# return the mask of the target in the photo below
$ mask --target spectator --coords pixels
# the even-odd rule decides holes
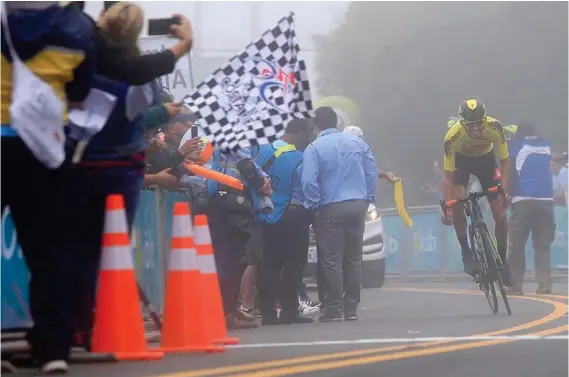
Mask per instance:
[[[155,81],[148,80],[148,84],[134,86],[99,74],[94,81],[94,88],[110,93],[116,97],[117,101],[102,130],[91,138],[82,158],[70,172],[62,187],[58,199],[60,208],[56,215],[58,225],[66,230],[66,235],[56,239],[56,247],[65,261],[63,268],[68,269],[61,275],[68,276],[68,289],[72,297],[68,310],[72,311],[75,303],[75,321],[81,345],[89,349],[96,286],[105,214],[105,202],[108,195],[118,193],[124,197],[127,220],[130,229],[133,223],[143,179],[143,172],[146,143],[140,122],[144,112],[152,105],[158,103],[160,92]],[[130,2],[118,2],[104,13],[99,21],[101,35],[116,46],[116,51],[125,51],[134,55],[139,54],[136,44],[143,25],[144,17],[141,7]],[[184,17],[181,23],[171,31],[183,40],[191,37],[191,26]],[[73,151],[79,138],[76,133],[77,127],[70,125],[68,153]],[[125,79],[133,78],[131,73]],[[148,99],[148,93],[152,93],[152,97]],[[65,347],[71,346],[66,342]]]
[[[365,216],[369,203],[374,202],[378,173],[374,158],[370,148],[363,139],[351,134],[341,132],[336,129],[337,115],[330,107],[321,107],[315,111],[314,125],[319,133],[315,141],[307,147],[304,153],[302,180],[302,185],[306,208],[314,213],[314,225],[316,239],[326,285],[325,314],[320,317],[320,321],[333,321],[342,320],[342,313],[345,320],[357,320],[357,309],[360,299],[363,244],[363,234],[365,226]]]
[[[65,176],[65,168],[51,169],[37,159],[12,126],[12,117],[10,107],[14,105],[13,100],[26,101],[21,98],[11,98],[16,90],[26,90],[13,81],[14,71],[24,69],[13,63],[18,57],[37,79],[47,84],[55,96],[61,99],[63,108],[80,105],[88,95],[96,65],[96,58],[92,38],[92,27],[77,10],[60,6],[58,2],[25,2],[4,2],[2,11],[6,12],[8,25],[2,22],[1,48],[2,56],[1,74],[2,170],[2,208],[9,206],[13,217],[26,263],[30,272],[29,290],[30,310],[34,324],[27,334],[33,359],[42,369],[43,373],[66,372],[69,348],[64,345],[72,338],[72,331],[67,320],[69,314],[67,281],[58,277],[69,272],[60,267],[67,262],[57,248],[51,247],[53,238],[62,236],[69,231],[55,221],[52,215],[61,210],[53,199]],[[7,43],[7,29],[10,35],[12,46]],[[63,117],[59,125],[63,130]],[[34,114],[38,117],[46,114]]]
[[[399,178],[395,176],[395,174],[391,172],[385,171],[379,171],[378,174],[378,178],[380,179],[384,179],[390,182],[391,183],[395,183]],[[363,131],[361,128],[352,125],[345,128],[344,128],[343,132],[352,134],[363,139]],[[437,160],[434,164],[438,164]]]
[[[246,185],[245,193],[208,179],[208,192],[209,200],[207,212],[217,268],[227,327],[232,329],[257,327],[254,323],[254,316],[238,305],[238,300],[243,272],[243,261],[246,257],[249,260],[261,254],[261,243],[259,239],[260,233],[256,227],[255,212],[253,205],[253,197],[256,193],[259,181],[265,182],[259,191],[266,195],[270,195],[270,185],[265,174],[252,160],[252,149],[239,149],[236,155],[227,155],[215,150],[211,163],[212,169],[239,179]],[[249,290],[254,290],[250,285]]]
[[[301,317],[299,311],[298,288],[302,281],[303,272],[306,265],[309,242],[310,213],[303,208],[304,198],[302,194],[301,177],[302,152],[298,150],[308,144],[312,136],[312,126],[310,121],[297,119],[290,122],[287,126],[285,135],[279,140],[269,145],[260,146],[259,155],[256,161],[269,176],[273,189],[272,200],[276,210],[269,214],[260,214],[264,239],[260,288],[261,313],[263,325],[313,322],[312,318]],[[277,297],[282,309],[278,320],[275,308]]]
[[[568,156],[566,152],[562,154],[553,156],[552,161],[553,184],[554,188],[554,200],[557,205],[566,206],[567,204],[568,175],[569,170],[568,165]]]
[[[148,135],[148,142],[149,146],[147,150],[147,162],[145,166],[145,172],[143,182],[143,188],[159,187],[173,191],[177,191],[179,187],[179,183],[177,178],[171,174],[171,168],[167,168],[161,171],[151,173],[148,159],[156,153],[162,153],[161,149],[167,149],[165,142],[156,134],[151,131]]]
[[[161,125],[168,123],[170,119],[174,117],[180,113],[181,109],[179,105],[175,103],[170,102],[151,107],[144,112],[142,118],[142,123],[146,131],[149,131]]]
[[[109,29],[103,20],[106,11],[102,10],[97,23],[87,14],[83,13],[86,21],[90,23],[94,29],[94,40],[98,56],[98,63],[97,72],[106,77],[133,85],[143,85],[160,77],[173,72],[177,61],[191,50],[193,38],[193,33],[187,19],[183,16],[179,15],[183,25],[188,25],[189,29],[183,34],[179,32],[182,25],[172,25],[173,34],[179,41],[170,48],[158,53],[141,56],[137,54],[133,54],[130,48],[112,38],[108,38],[108,33],[112,33],[116,30]],[[83,12],[85,1],[75,1],[71,3]]]
[[[554,240],[556,226],[554,218],[552,178],[549,169],[551,158],[551,146],[547,140],[538,136],[532,124],[520,123],[517,130],[517,134],[510,140],[509,145],[512,176],[510,183],[512,197],[511,216],[509,222],[510,245],[508,258],[511,264],[516,284],[509,289],[510,294],[522,294],[523,277],[525,272],[525,245],[531,232],[535,258],[535,271],[538,284],[537,294],[550,294],[552,287],[550,272],[551,245]]]
[[[156,140],[153,142],[158,143],[159,148],[153,148],[147,159],[148,167],[147,173],[154,174],[170,169],[170,174],[174,176],[178,182],[184,173],[189,173],[183,164],[186,158],[191,156],[192,154],[201,149],[199,138],[194,138],[187,141],[180,148],[180,143],[184,135],[191,127],[194,117],[192,114],[184,113],[180,113],[169,120],[163,131],[164,141]]]

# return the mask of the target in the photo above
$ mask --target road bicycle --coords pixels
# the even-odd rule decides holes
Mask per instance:
[[[485,294],[491,309],[494,314],[498,314],[498,300],[496,292],[496,287],[500,290],[508,315],[512,314],[507,297],[502,275],[503,267],[503,262],[500,257],[493,238],[489,231],[482,214],[479,203],[480,199],[491,194],[498,194],[505,197],[501,184],[482,192],[470,192],[465,198],[446,201],[441,200],[441,207],[445,215],[447,209],[459,203],[464,203],[464,209],[466,216],[471,220],[468,228],[471,248],[476,263],[478,267],[474,274],[473,279]]]

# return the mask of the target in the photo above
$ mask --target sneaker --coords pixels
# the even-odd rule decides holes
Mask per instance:
[[[317,301],[313,301],[308,299],[300,299],[300,302],[304,303],[307,306],[311,307],[315,307],[319,308],[321,307],[321,303]]]
[[[299,302],[298,313],[299,316],[304,317],[312,315],[320,311],[320,307],[313,307],[308,305],[304,302],[300,300]]]
[[[255,317],[254,317],[246,311],[244,309],[241,305],[234,313],[234,316],[240,321],[249,322],[253,322],[255,321]]]
[[[230,314],[226,316],[226,327],[231,330],[248,329],[257,328],[258,326],[256,323],[252,322],[243,321],[239,319],[233,314]]]
[[[536,294],[540,295],[541,294],[551,294],[552,292],[552,288],[547,286],[538,286],[537,291],[536,289]]]
[[[477,270],[476,262],[475,261],[473,257],[472,253],[463,253],[462,258],[463,263],[464,267],[464,272],[472,276],[474,276]]]
[[[46,363],[42,366],[42,372],[45,374],[51,374],[49,375],[58,374],[66,374],[68,371],[68,365],[66,361],[62,360],[53,360]]]
[[[344,321],[357,321],[358,319],[358,317],[356,313],[354,312],[344,313]]]
[[[261,314],[260,310],[253,306],[251,308],[247,309],[245,308],[241,305],[239,309],[238,310],[252,317],[253,318],[261,318]]]

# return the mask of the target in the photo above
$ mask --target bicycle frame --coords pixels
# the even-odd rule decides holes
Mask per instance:
[[[480,231],[483,227],[487,227],[479,204],[479,200],[491,194],[497,193],[503,196],[503,190],[500,184],[482,192],[470,192],[465,198],[452,200],[446,202],[441,200],[441,207],[445,213],[447,208],[449,208],[459,203],[464,203],[464,209],[466,217],[470,219],[469,233],[471,233],[471,240],[475,239],[475,234],[476,230]],[[496,267],[494,263],[490,264],[488,262],[488,258],[492,258],[491,254],[486,256],[487,250],[481,256],[475,245],[470,245],[473,247],[473,251],[476,261],[479,265],[482,263],[485,265],[480,266],[482,269],[485,274],[494,275],[495,271],[487,271],[491,267]],[[494,242],[491,238],[490,242]]]
[[[447,209],[458,203],[465,203],[464,209],[465,214],[470,220],[469,232],[473,256],[480,270],[473,275],[474,280],[485,294],[493,313],[497,315],[498,309],[497,297],[494,285],[499,288],[501,294],[509,316],[511,313],[501,275],[502,261],[496,249],[494,241],[489,232],[486,224],[478,201],[489,194],[497,193],[504,196],[503,188],[499,185],[482,192],[470,192],[465,198],[452,200],[445,202],[441,200],[441,207],[446,215]]]

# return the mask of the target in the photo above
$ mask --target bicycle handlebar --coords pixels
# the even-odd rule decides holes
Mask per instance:
[[[497,185],[486,190],[482,192],[472,192],[467,196],[463,198],[459,199],[454,199],[447,201],[441,200],[440,202],[441,208],[445,211],[449,208],[453,207],[456,203],[472,200],[476,200],[488,195],[489,194],[498,193],[504,195],[503,189],[501,185]]]

